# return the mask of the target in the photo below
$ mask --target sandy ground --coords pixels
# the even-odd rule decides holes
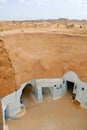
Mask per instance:
[[[44,94],[44,102],[40,103],[36,102],[36,101],[32,93],[31,92],[29,96],[28,93],[31,90],[25,89],[24,93],[23,91],[22,99],[25,104],[27,108],[27,112],[26,113],[21,119],[17,120],[7,120],[7,125],[8,123],[9,130],[87,130],[87,110],[80,107],[76,107],[73,103],[71,99],[71,95],[69,93],[67,94],[63,97],[59,99],[52,101],[50,97],[46,94],[45,96]]]
[[[59,33],[72,34],[87,35],[87,21],[70,20],[68,20],[62,19],[60,20],[52,20],[48,21],[50,20],[44,21],[46,20],[32,21],[12,21],[4,22],[6,21],[1,22],[0,20],[0,35],[3,34],[14,33],[21,31],[21,33],[26,32],[24,31],[32,32],[36,32],[34,31],[39,32],[37,31],[41,32],[45,32],[43,31],[48,32]]]

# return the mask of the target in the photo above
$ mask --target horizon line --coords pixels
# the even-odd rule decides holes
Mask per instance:
[[[61,18],[56,19],[58,18],[53,19],[55,18],[42,19],[25,19],[21,20],[23,19],[17,20],[12,19],[14,20],[0,20],[0,22],[14,22],[12,21],[16,22],[20,21],[18,22],[23,22],[36,21],[53,21],[54,19],[54,21],[58,20],[63,21],[61,20],[70,21],[87,21],[87,19],[77,19],[79,18],[75,19],[74,18],[72,19],[68,18],[64,18],[60,17]]]

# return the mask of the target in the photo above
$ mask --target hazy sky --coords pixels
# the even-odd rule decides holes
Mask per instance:
[[[0,20],[23,20],[40,19],[57,19],[61,17],[63,18],[78,19],[87,19],[87,0],[0,0]]]

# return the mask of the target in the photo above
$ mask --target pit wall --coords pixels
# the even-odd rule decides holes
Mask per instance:
[[[14,69],[12,65],[11,61],[9,57],[9,55],[6,49],[5,48],[4,43],[0,38],[0,97],[3,97],[7,95],[9,91],[9,93],[11,93],[15,91],[15,74]]]
[[[70,71],[66,73],[62,78],[46,79],[40,79],[32,80],[23,84],[22,85],[18,90],[2,98],[2,104],[4,116],[5,117],[13,119],[15,119],[20,118],[17,115],[18,111],[19,113],[23,107],[25,107],[21,101],[21,97],[23,90],[26,86],[26,85],[30,84],[33,88],[33,91],[36,98],[38,102],[42,102],[43,101],[42,88],[45,87],[49,88],[53,100],[57,99],[63,96],[67,93],[67,89],[66,82],[67,81],[73,82],[74,84],[73,94],[76,94],[76,100],[78,100],[81,104],[83,106],[87,107],[87,83],[80,81],[80,80],[76,74],[74,72]]]

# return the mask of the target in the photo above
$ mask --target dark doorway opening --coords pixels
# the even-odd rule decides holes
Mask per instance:
[[[43,100],[48,101],[52,99],[51,92],[49,87],[42,87],[42,90]]]
[[[36,98],[35,97],[33,88],[31,84],[27,84],[23,90],[22,93],[20,100],[22,104],[23,103],[24,104],[26,108],[28,108],[34,104],[36,103]]]
[[[66,81],[67,90],[69,94],[73,94],[74,84],[74,82]]]
[[[66,83],[68,94],[70,94],[71,95],[73,100],[75,100],[76,96],[77,95],[73,93],[73,91],[75,84],[74,82],[66,81]]]

